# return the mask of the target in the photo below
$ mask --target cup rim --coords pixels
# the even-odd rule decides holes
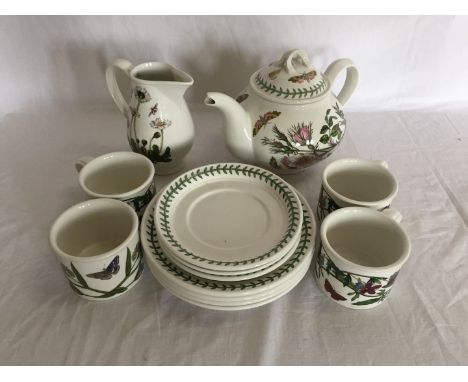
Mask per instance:
[[[57,217],[51,227],[49,235],[49,243],[56,254],[72,261],[91,262],[104,259],[112,255],[126,247],[128,244],[138,232],[139,219],[135,211],[127,204],[121,201],[109,198],[99,198],[85,201],[74,205],[68,208]],[[131,215],[132,223],[130,232],[124,240],[117,246],[103,253],[94,256],[86,257],[80,257],[71,255],[63,251],[57,244],[57,237],[58,231],[66,220],[72,218],[72,214],[78,210],[100,204],[110,204],[112,208],[117,208],[124,209]]]
[[[154,180],[155,171],[153,163],[145,156],[141,154],[129,151],[119,151],[115,152],[107,153],[94,158],[89,162],[83,166],[78,176],[80,187],[89,195],[96,198],[127,199],[147,188]],[[85,178],[92,172],[93,161],[95,164],[111,156],[128,156],[140,159],[144,161],[150,172],[146,180],[139,186],[124,193],[116,194],[103,194],[97,193],[88,188],[85,183]]]
[[[351,272],[354,273],[365,273],[371,275],[375,275],[375,273],[384,271],[387,272],[393,269],[400,269],[405,264],[409,257],[411,250],[411,244],[408,235],[398,222],[381,212],[364,207],[345,207],[334,211],[325,217],[320,228],[320,237],[322,245],[325,247],[327,253],[331,254],[343,264],[354,269],[359,269],[359,272]],[[392,263],[384,266],[367,266],[355,263],[341,256],[331,245],[328,240],[327,235],[328,227],[334,219],[347,214],[358,214],[391,222],[397,229],[403,238],[404,242],[404,248],[399,258]]]
[[[349,157],[336,160],[328,164],[322,172],[322,184],[329,195],[341,201],[353,205],[370,207],[385,206],[390,205],[392,200],[393,200],[398,192],[398,182],[394,176],[383,163],[385,162],[377,160],[371,160],[359,158],[353,158]],[[335,167],[345,163],[359,163],[377,166],[384,170],[389,176],[392,181],[393,185],[391,193],[385,198],[375,201],[362,201],[349,198],[333,189],[328,182],[328,178],[329,172]]]

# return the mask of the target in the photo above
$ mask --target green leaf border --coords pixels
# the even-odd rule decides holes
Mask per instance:
[[[327,84],[323,79],[319,81],[316,85],[312,86],[295,89],[284,89],[281,87],[277,88],[277,86],[271,83],[266,80],[258,73],[255,77],[255,82],[259,88],[266,92],[276,96],[280,96],[287,100],[288,98],[293,99],[309,99],[319,95],[323,94],[327,88]]]
[[[269,171],[253,166],[238,164],[219,164],[204,166],[184,174],[173,183],[168,186],[161,196],[158,213],[161,224],[160,229],[164,238],[168,242],[170,246],[177,249],[178,253],[203,263],[220,265],[221,266],[234,266],[252,264],[263,260],[279,252],[294,236],[300,227],[300,211],[298,203],[298,198],[283,180]],[[289,215],[288,220],[288,227],[285,234],[282,239],[274,248],[267,252],[252,259],[247,260],[229,261],[216,261],[207,259],[193,253],[184,248],[176,239],[171,230],[169,212],[172,203],[181,190],[187,187],[192,183],[212,176],[232,174],[252,177],[261,180],[270,185],[282,198],[286,203]]]
[[[146,254],[150,256],[156,261],[167,271],[181,280],[186,283],[206,289],[222,291],[232,291],[247,290],[270,284],[284,275],[290,272],[295,268],[303,261],[304,257],[312,252],[314,244],[311,239],[315,231],[315,224],[312,224],[312,218],[307,207],[303,203],[303,221],[299,243],[298,247],[287,262],[275,270],[265,275],[255,279],[240,281],[225,281],[225,282],[210,280],[198,277],[183,270],[171,262],[162,251],[158,241],[155,225],[154,215],[150,213],[147,221],[141,222],[145,225],[147,237],[145,239],[151,252]]]

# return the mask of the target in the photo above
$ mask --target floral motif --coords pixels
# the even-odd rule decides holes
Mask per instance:
[[[336,210],[340,208],[341,208],[331,197],[325,190],[323,186],[321,188],[317,209],[317,216],[319,221],[322,221],[327,215]]]
[[[324,290],[330,294],[332,298],[338,301],[348,301],[353,305],[357,306],[375,304],[383,301],[388,295],[398,273],[398,271],[388,278],[383,277],[365,276],[347,272],[340,270],[326,253],[322,245],[321,245],[314,260],[314,270],[315,276],[321,283],[324,278]],[[346,297],[339,294],[333,287],[328,279],[336,279],[337,284],[349,289]]]
[[[288,129],[286,134],[279,130],[276,124],[272,128],[274,139],[266,137],[262,137],[262,144],[268,146],[271,154],[284,154],[279,161],[273,157],[270,160],[270,165],[276,169],[299,169],[307,167],[316,162],[329,156],[342,137],[345,123],[344,116],[337,103],[333,108],[336,115],[331,115],[332,109],[328,109],[325,116],[325,120],[326,124],[321,127],[319,141],[314,141],[312,137],[314,131],[312,122],[306,123],[305,122],[294,124]],[[254,132],[259,130],[264,125],[262,119],[259,119],[256,124]]]
[[[132,117],[140,117],[140,115],[137,109],[132,107],[130,107],[130,112]]]
[[[136,211],[137,215],[141,217],[148,203],[150,202],[154,195],[155,190],[154,185],[153,183],[146,191],[144,194],[136,197],[124,200],[122,201],[128,204]],[[144,140],[143,139],[144,144],[145,145],[148,143]]]
[[[135,89],[135,95],[139,103],[143,103],[148,102],[151,100],[151,97],[149,93],[145,88],[138,86],[136,86]]]
[[[326,90],[328,86],[323,78],[314,85],[312,84],[308,87],[306,86],[302,88],[298,87],[290,89],[288,88],[277,87],[274,83],[271,83],[262,77],[260,73],[258,73],[255,78],[255,82],[259,88],[263,90],[264,92],[274,96],[281,97],[284,99],[310,99],[321,94]],[[273,79],[277,77],[271,78]]]
[[[378,289],[383,285],[378,284],[374,284],[372,279],[370,279],[365,283],[359,278],[358,277],[358,282],[355,283],[355,288],[358,289],[358,290],[361,295],[370,294],[375,294],[377,289]]]
[[[297,147],[303,146],[314,145],[312,138],[313,131],[312,127],[312,123],[307,124],[303,123],[302,124],[292,125],[292,129],[288,130],[288,134],[291,140],[294,141]]]
[[[305,82],[305,81],[308,83],[315,78],[315,77],[317,73],[314,69],[313,71],[305,72],[299,75],[293,76],[288,79],[288,81],[301,84]]]
[[[149,142],[145,139],[139,139],[136,134],[136,121],[140,116],[139,109],[141,104],[152,100],[151,96],[147,90],[140,86],[135,86],[134,93],[137,101],[136,108],[130,107],[131,117],[128,123],[128,137],[129,143],[133,151],[147,156],[153,163],[166,162],[171,162],[172,160],[170,147],[164,147],[164,137],[163,130],[171,126],[173,124],[170,120],[157,117],[148,123],[150,127],[156,130]],[[159,112],[158,102],[156,102],[150,109],[148,117],[155,115]],[[159,144],[156,144],[155,140],[159,140]]]
[[[154,120],[150,122],[150,127],[161,130],[166,129],[164,128],[169,127],[173,124],[172,123],[170,120],[166,119],[162,119],[158,117]]]
[[[317,159],[311,156],[300,155],[302,156],[295,157],[283,156],[281,159],[281,164],[284,168],[293,169],[291,170],[304,168],[308,167],[318,161]]]
[[[271,120],[280,116],[282,112],[275,111],[271,111],[266,113],[262,116],[259,116],[259,118],[255,123],[253,131],[253,136],[257,135],[261,128],[268,124]]]

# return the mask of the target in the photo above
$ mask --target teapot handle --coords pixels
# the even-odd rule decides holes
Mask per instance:
[[[330,82],[330,86],[332,86],[337,76],[343,69],[347,69],[346,79],[344,84],[342,88],[337,97],[338,101],[343,105],[348,101],[355,89],[357,85],[359,77],[358,71],[355,65],[351,60],[346,58],[342,58],[335,61],[330,64],[326,70],[324,74],[328,78]]]
[[[116,78],[116,69],[123,71],[130,79],[130,73],[134,66],[131,62],[123,59],[116,59],[106,70],[106,81],[108,89],[114,101],[121,113],[127,116],[130,114],[130,108],[128,104],[122,94],[118,85]]]

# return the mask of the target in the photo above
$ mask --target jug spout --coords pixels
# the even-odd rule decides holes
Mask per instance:
[[[181,100],[188,88],[193,85],[194,81],[190,75],[168,64],[156,62],[155,61],[147,71],[145,67],[138,70],[135,75],[138,79],[143,80],[142,82],[154,87],[158,91],[168,98],[177,103]]]
[[[246,162],[253,162],[254,158],[252,140],[251,120],[248,114],[236,100],[222,93],[214,92],[208,92],[205,101],[205,105],[219,109],[223,115],[224,119],[224,133],[226,144],[231,153]]]

